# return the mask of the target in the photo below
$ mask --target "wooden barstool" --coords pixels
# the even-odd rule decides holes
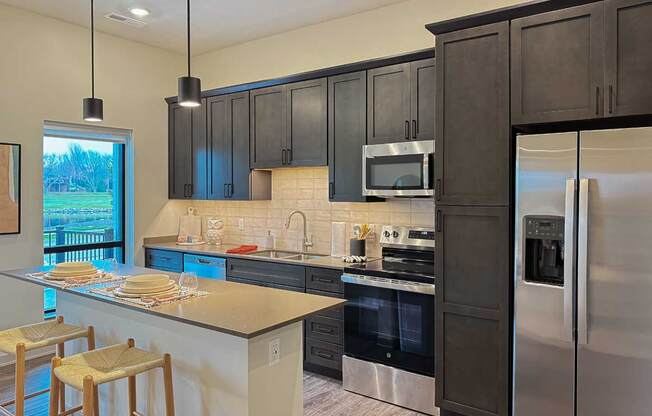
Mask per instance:
[[[159,367],[163,369],[165,392],[166,416],[174,416],[174,402],[172,380],[171,358],[169,354],[160,355],[136,348],[133,339],[129,339],[127,343],[110,346],[63,358],[54,357],[52,361],[51,380],[53,386],[59,386],[59,381],[83,392],[83,416],[99,416],[99,400],[97,387],[102,384],[128,378],[129,396],[129,416],[143,416],[136,409],[136,375]],[[67,412],[60,412],[57,387],[53,387],[50,398],[50,416],[60,416],[70,414]]]
[[[25,401],[46,393],[54,387],[25,395],[25,370],[26,352],[56,345],[57,357],[64,357],[64,343],[73,339],[87,338],[88,349],[91,350],[95,348],[94,330],[92,326],[86,328],[65,324],[63,317],[59,316],[54,320],[8,329],[0,332],[0,351],[8,354],[15,355],[16,362],[15,373],[15,398],[4,402],[0,403],[0,415],[12,415],[5,407],[15,404],[15,416],[24,416],[25,408]],[[61,394],[60,408],[65,409],[65,395]],[[58,391],[63,391],[63,387],[56,386]]]

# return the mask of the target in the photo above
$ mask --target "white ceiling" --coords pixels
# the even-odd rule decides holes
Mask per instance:
[[[191,4],[192,32],[192,54],[196,55],[228,46],[321,22],[400,2],[405,0],[193,0]],[[157,47],[185,53],[186,0],[100,0],[95,2],[96,30]],[[89,0],[0,0],[0,2],[79,25],[89,26]],[[127,11],[134,6],[143,7],[152,12],[148,17],[138,18],[148,24],[140,29],[106,19],[105,15],[112,12],[135,18]]]

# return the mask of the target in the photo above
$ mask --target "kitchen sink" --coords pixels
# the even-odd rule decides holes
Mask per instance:
[[[292,260],[303,261],[319,259],[327,256],[324,255],[299,253],[301,254],[296,254],[291,256],[285,257],[283,257],[283,259],[288,260]]]
[[[251,255],[249,256],[288,260],[303,261],[312,260],[322,258],[328,255],[302,253],[289,251],[277,250],[263,250],[248,254]]]

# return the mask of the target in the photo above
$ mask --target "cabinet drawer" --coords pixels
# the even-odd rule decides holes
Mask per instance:
[[[227,277],[226,280],[238,283],[254,285],[262,287],[274,288],[283,290],[287,290],[297,292],[303,292],[303,289],[301,288],[291,286],[287,286],[269,283],[258,281],[243,279],[231,277]]]
[[[306,338],[323,341],[339,345],[343,345],[343,321],[341,320],[319,316],[312,316],[312,317],[305,319],[306,329]]]
[[[146,249],[146,267],[163,269],[167,271],[180,272],[183,270],[183,254],[179,252],[155,249]]]
[[[306,288],[311,289],[329,292],[333,292],[339,294],[343,293],[343,283],[341,280],[342,271],[330,269],[320,268],[306,267],[305,271],[306,281]]]
[[[342,370],[342,358],[343,350],[341,346],[336,345],[329,343],[310,339],[306,339],[305,346],[306,350],[305,361],[316,365],[340,371]]]
[[[261,282],[279,285],[295,287],[305,289],[305,268],[301,266],[290,265],[270,262],[238,259],[227,259],[227,276]]]
[[[319,316],[334,319],[343,320],[344,315],[343,310],[343,306],[338,307],[330,309],[325,311],[320,312],[315,316]],[[343,298],[343,294],[337,294],[319,291],[317,290],[306,289],[306,293],[311,294],[322,296],[332,297],[337,298]]]

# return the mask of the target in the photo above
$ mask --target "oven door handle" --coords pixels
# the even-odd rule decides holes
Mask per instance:
[[[431,284],[414,282],[406,282],[380,278],[363,276],[361,275],[343,274],[341,277],[342,282],[349,284],[367,286],[400,291],[431,295],[435,295],[435,285]]]

